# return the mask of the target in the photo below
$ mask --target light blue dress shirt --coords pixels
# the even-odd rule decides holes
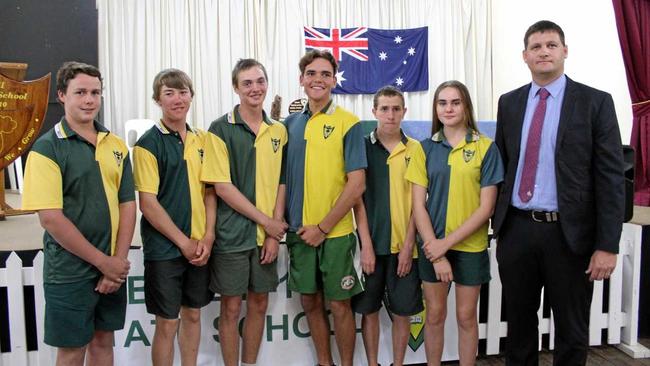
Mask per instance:
[[[566,76],[564,75],[544,87],[550,94],[548,98],[540,142],[540,152],[535,180],[535,187],[532,199],[527,202],[522,202],[518,195],[524,163],[524,160],[528,137],[533,115],[540,98],[537,91],[542,87],[533,82],[528,95],[525,115],[522,128],[519,159],[512,195],[512,206],[525,210],[558,211],[555,166],[555,149],[561,110],[566,84]]]

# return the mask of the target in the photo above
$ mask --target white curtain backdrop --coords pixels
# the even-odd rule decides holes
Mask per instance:
[[[471,92],[478,119],[492,118],[492,99],[491,0],[203,0],[96,0],[99,14],[99,66],[105,78],[104,114],[107,127],[124,137],[124,121],[138,118],[158,119],[161,113],[151,99],[153,78],[161,69],[173,67],[185,70],[193,80],[196,93],[189,119],[194,126],[207,129],[211,121],[230,110],[238,101],[231,87],[231,69],[239,58],[253,57],[264,63],[269,75],[269,90],[266,103],[267,111],[276,93],[283,98],[282,117],[286,116],[289,102],[305,96],[299,85],[298,61],[304,53],[303,26],[346,28],[360,26],[389,29],[429,26],[429,91],[406,93],[407,120],[430,120],[434,89],[445,80],[456,79],[465,83]],[[372,119],[372,95],[336,95],[334,100],[364,119]]]

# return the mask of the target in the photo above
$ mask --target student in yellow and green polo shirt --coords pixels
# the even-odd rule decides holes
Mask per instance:
[[[383,298],[387,298],[387,306],[392,315],[393,364],[399,366],[403,363],[410,332],[410,316],[420,313],[423,309],[421,286],[417,264],[417,252],[415,248],[415,224],[411,217],[411,184],[404,178],[409,160],[406,153],[407,148],[419,142],[406,136],[401,129],[401,122],[406,112],[403,94],[393,86],[386,86],[377,91],[373,99],[373,113],[377,119],[377,128],[364,138],[368,164],[366,175],[366,190],[361,201],[354,207],[361,244],[361,262],[365,277],[365,291],[353,297],[352,307],[355,312],[362,314],[362,332],[368,365],[377,366],[379,339],[379,312]]]
[[[167,69],[158,73],[153,82],[153,99],[161,108],[162,118],[138,140],[133,150],[135,187],[139,191],[140,209],[143,214],[141,222],[145,273],[145,303],[148,312],[155,315],[156,320],[152,351],[153,365],[172,365],[174,357],[174,340],[177,334],[183,364],[196,364],[200,339],[200,309],[212,300],[213,294],[208,290],[209,274],[207,263],[214,241],[215,212],[216,198],[212,187],[207,188],[200,182],[200,174],[204,153],[205,132],[188,126],[187,117],[194,93],[191,80],[187,74],[178,69]]]
[[[98,364],[113,364],[113,331],[123,328],[126,309],[126,288],[124,284],[130,265],[127,259],[135,224],[135,199],[130,161],[127,148],[123,141],[94,120],[101,106],[102,80],[99,70],[94,66],[76,62],[67,62],[57,71],[57,95],[65,110],[65,117],[36,141],[28,157],[24,179],[23,209],[37,210],[41,224],[46,231],[44,235],[44,262],[43,277],[45,296],[45,343],[58,348],[56,364],[68,365]]]
[[[269,118],[262,109],[268,86],[268,78],[264,65],[253,59],[239,59],[232,72],[232,85],[241,102],[234,109],[211,124],[206,144],[205,161],[201,177],[204,182],[214,184],[218,195],[216,244],[210,266],[211,273],[210,288],[221,295],[221,308],[219,320],[219,341],[225,366],[239,366],[239,331],[238,327],[242,298],[246,295],[246,315],[243,327],[243,344],[241,356],[241,365],[255,365],[264,327],[269,292],[276,290],[278,283],[276,262],[279,241],[284,235],[287,226],[282,219],[285,199],[284,185],[280,189],[280,182],[284,147],[287,142],[287,134],[284,125]]]
[[[355,340],[355,324],[350,302],[351,297],[364,290],[353,265],[353,258],[357,246],[351,208],[360,198],[365,188],[365,169],[367,165],[363,136],[358,117],[338,106],[331,99],[331,90],[336,86],[337,62],[329,52],[313,50],[306,53],[300,60],[300,82],[309,100],[303,111],[290,115],[285,122],[289,136],[286,155],[287,217],[289,225],[287,244],[290,253],[289,288],[300,293],[302,305],[306,314],[319,365],[331,365],[329,322],[326,316],[324,299],[328,301],[334,320],[335,338],[343,366],[352,366]]]
[[[444,343],[444,325],[447,312],[447,296],[450,282],[455,281],[459,356],[461,364],[474,364],[478,345],[478,329],[477,308],[480,285],[490,281],[489,259],[487,254],[488,236],[488,221],[494,209],[497,193],[497,186],[503,179],[503,165],[497,148],[493,141],[478,132],[469,93],[465,85],[457,81],[446,81],[438,87],[434,95],[432,137],[412,146],[406,153],[411,158],[405,178],[412,183],[413,214],[422,243],[419,247],[419,272],[423,285],[427,312],[425,324],[425,346],[428,363],[440,364]]]

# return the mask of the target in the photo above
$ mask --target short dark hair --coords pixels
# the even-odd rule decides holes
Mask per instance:
[[[547,31],[559,33],[558,34],[561,42],[564,47],[565,45],[565,36],[563,31],[561,27],[555,23],[551,21],[546,20],[542,20],[535,23],[528,28],[525,34],[524,39],[524,49],[527,49],[529,37],[533,34],[539,32],[543,33]]]
[[[232,84],[235,88],[238,83],[238,74],[243,71],[247,70],[254,67],[259,67],[263,72],[266,81],[268,82],[268,77],[267,72],[263,64],[256,60],[251,58],[246,59],[239,59],[232,71]]]
[[[377,108],[379,102],[379,98],[383,96],[388,97],[393,97],[397,96],[401,98],[403,108],[405,105],[405,101],[403,93],[397,88],[393,86],[389,85],[381,88],[374,94],[373,99],[373,108]]]
[[[100,73],[99,69],[95,66],[80,62],[76,61],[67,61],[61,66],[57,72],[57,91],[60,91],[65,94],[70,80],[74,79],[76,75],[81,73],[88,75],[92,77],[96,77],[100,80],[100,84],[103,88],[103,80]]]
[[[159,101],[161,90],[163,85],[172,88],[178,89],[189,88],[192,98],[194,95],[192,81],[186,73],[178,69],[172,68],[161,70],[155,77],[153,83],[153,93],[152,97],[156,102]]]
[[[442,90],[446,88],[455,88],[460,94],[462,103],[467,127],[474,131],[479,132],[476,121],[474,117],[474,110],[469,91],[465,85],[459,81],[455,80],[451,80],[443,82],[439,85],[434,94],[432,124],[432,135],[443,129],[443,125],[438,117],[436,107],[439,100],[439,95]]]
[[[307,66],[312,63],[315,59],[320,58],[324,59],[329,62],[332,66],[334,75],[337,73],[338,67],[336,60],[330,52],[322,50],[316,49],[312,49],[305,54],[300,60],[299,64],[299,68],[302,76],[303,75]]]

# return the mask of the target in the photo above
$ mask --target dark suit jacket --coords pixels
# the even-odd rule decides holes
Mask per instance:
[[[619,244],[624,214],[624,179],[622,146],[613,101],[609,94],[573,81],[567,77],[567,81],[557,134],[555,153],[555,168],[560,222],[567,244],[575,254],[590,254],[597,249],[618,253]],[[492,224],[496,237],[503,224],[511,200],[519,156],[522,126],[531,83],[501,96],[498,105],[497,127],[495,140],[503,159],[505,170],[505,179],[500,188]]]

